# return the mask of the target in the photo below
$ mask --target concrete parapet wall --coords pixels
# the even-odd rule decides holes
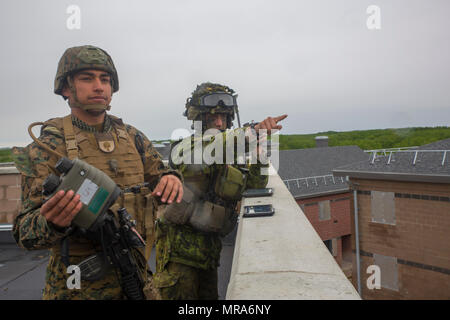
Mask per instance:
[[[15,217],[18,213],[21,203],[21,177],[19,173],[15,167],[11,164],[9,165],[4,165],[0,166],[0,224],[12,224]]]
[[[226,299],[230,300],[241,299],[275,300],[282,299],[360,299],[358,293],[344,274],[288,190],[278,174],[271,170],[268,187],[275,188],[273,197],[253,198],[244,198],[241,207],[241,214],[236,241],[230,280],[228,287]],[[270,217],[243,218],[243,207],[247,205],[272,203],[276,213]]]

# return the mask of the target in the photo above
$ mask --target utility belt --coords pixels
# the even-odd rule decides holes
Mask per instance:
[[[80,238],[72,238],[68,239],[70,251],[69,252],[70,256],[75,256],[80,257],[87,256],[93,254],[102,250],[100,244],[96,244],[89,240],[84,238]],[[60,256],[66,254],[66,253],[61,254],[62,250],[61,243],[58,242],[55,246],[50,249],[52,256]]]
[[[236,203],[241,197],[246,185],[247,177],[247,169],[238,169],[229,165],[221,165],[215,181],[213,196],[205,199],[200,199],[196,197],[194,192],[185,186],[183,198],[180,203],[174,203],[168,206],[163,214],[164,220],[177,224],[186,224],[191,226],[198,231],[209,233],[218,233],[224,236],[233,229],[238,218],[234,212]]]

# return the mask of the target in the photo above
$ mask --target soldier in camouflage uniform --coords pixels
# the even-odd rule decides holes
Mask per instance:
[[[119,87],[117,72],[110,56],[102,49],[91,46],[82,46],[67,49],[60,60],[55,80],[54,92],[68,101],[72,113],[64,118],[54,118],[43,123],[39,139],[26,147],[13,149],[16,165],[22,175],[22,208],[14,223],[13,234],[18,245],[29,250],[49,248],[51,253],[46,275],[46,282],[42,299],[124,299],[115,268],[110,268],[101,279],[94,281],[81,280],[81,289],[68,290],[66,283],[69,276],[66,272],[67,265],[63,261],[61,254],[61,240],[67,236],[69,245],[69,265],[74,265],[102,250],[100,245],[78,233],[68,233],[71,222],[82,207],[81,197],[72,190],[65,192],[61,190],[44,203],[42,192],[43,182],[50,173],[57,173],[54,169],[60,155],[71,159],[78,158],[96,167],[111,177],[120,188],[124,191],[114,206],[125,207],[137,222],[136,228],[147,241],[145,252],[134,251],[141,274],[147,279],[148,266],[147,261],[154,238],[154,215],[156,211],[156,197],[163,202],[181,201],[183,192],[181,176],[178,172],[164,167],[160,156],[143,133],[130,125],[124,124],[122,120],[107,113],[113,92],[117,92]]]
[[[242,192],[248,188],[264,188],[268,181],[268,175],[261,175],[261,169],[265,166],[258,161],[256,164],[230,165],[214,163],[210,165],[202,164],[188,164],[182,163],[174,164],[174,157],[179,157],[179,149],[184,145],[192,148],[192,155],[194,154],[195,134],[172,146],[170,163],[172,167],[179,169],[182,173],[185,181],[185,196],[189,188],[197,197],[198,203],[210,203],[214,210],[219,207],[219,211],[211,213],[211,216],[224,214],[225,218],[222,229],[211,232],[207,229],[196,227],[192,219],[188,222],[184,222],[184,208],[169,216],[169,205],[164,215],[157,220],[156,261],[156,272],[153,278],[154,284],[158,290],[162,299],[207,299],[214,300],[218,299],[218,276],[217,272],[222,244],[221,237],[233,230],[236,224],[237,218],[236,205],[242,196]],[[209,129],[217,129],[216,133],[222,136],[222,140],[225,148],[227,134],[234,118],[237,107],[233,89],[223,85],[210,83],[204,83],[199,85],[187,101],[185,115],[189,120],[202,121],[202,134]],[[269,134],[271,129],[281,129],[277,122],[284,119],[287,115],[274,118],[268,117],[263,121],[253,126],[257,133],[260,129],[266,129]],[[214,141],[215,136],[209,141],[200,137],[203,148]],[[227,188],[232,192],[223,192]]]

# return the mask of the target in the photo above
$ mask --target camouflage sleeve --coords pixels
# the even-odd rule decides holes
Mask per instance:
[[[242,164],[245,164],[245,152],[248,152],[249,147],[244,135],[238,136],[239,128],[235,130],[228,130],[221,133],[218,131],[208,131],[202,136],[193,135],[180,140],[173,144],[170,156],[170,166],[176,168],[180,168],[186,165],[210,165],[214,164],[219,165],[227,163],[232,163],[236,164],[239,156]]]
[[[261,174],[262,168],[268,168],[269,164],[262,164],[258,156],[254,164],[248,164],[249,172],[246,185],[246,189],[250,189],[254,188],[257,189],[261,188],[265,188],[268,182],[268,175],[264,174],[265,175]],[[248,132],[246,131],[246,127],[242,128],[238,128],[230,132],[232,133],[227,137],[232,137],[236,136],[236,132],[244,133],[244,139],[240,139],[241,143],[245,143],[243,150],[252,156],[257,156],[256,149],[257,145],[256,136],[251,135],[247,136]],[[234,150],[236,154],[235,157],[235,162],[238,153],[239,147],[235,146]],[[235,144],[239,143],[239,138],[234,138]],[[224,135],[224,140],[226,144],[227,135]],[[252,153],[251,148],[255,148]],[[263,170],[266,172],[268,170]]]
[[[150,184],[150,188],[153,189],[158,183],[162,176],[169,174],[172,174],[176,176],[182,181],[183,181],[182,175],[179,171],[165,166],[160,155],[153,146],[152,142],[140,131],[130,125],[127,125],[127,131],[131,136],[137,147],[139,143],[135,137],[140,135],[143,139],[143,150],[145,151],[144,160],[144,180]]]
[[[234,164],[244,164],[245,162],[246,154],[254,158],[252,163],[261,164],[257,151],[258,143],[256,136],[251,134],[247,127],[242,128],[237,128],[233,130],[227,130],[219,134],[209,135],[204,135],[203,140],[203,149],[204,157],[210,157],[216,160],[222,160],[222,163],[230,163],[230,159],[234,159]],[[215,152],[221,148],[222,147],[223,158],[215,157]],[[200,136],[199,139],[203,139]]]
[[[250,165],[249,171],[249,175],[247,180],[246,189],[251,189],[255,188],[256,189],[265,188],[268,182],[268,175],[262,175],[261,173],[261,169],[265,167],[268,167],[268,165],[258,164],[253,164],[255,165]]]
[[[17,168],[21,173],[22,204],[21,209],[18,215],[15,219],[13,229],[13,235],[18,245],[29,250],[50,248],[56,244],[65,234],[56,230],[54,226],[45,219],[40,213],[40,207],[43,202],[42,189],[42,185],[47,176],[52,172],[50,167],[54,166],[58,159],[54,155],[50,155],[35,143],[33,143],[24,148],[13,147],[13,156]],[[48,145],[53,149],[57,149],[64,142],[62,137],[44,131],[39,140]]]
[[[202,153],[206,153],[206,156],[211,155],[211,160],[222,160],[222,164],[226,162],[226,151],[227,138],[233,138],[232,132],[224,132],[221,136],[213,136],[204,140],[200,137],[191,136],[177,142],[172,146],[171,159],[170,163],[171,167],[175,168],[182,172],[183,176],[187,179],[192,175],[198,174],[199,168],[200,165],[202,173],[207,175],[211,174],[211,166],[204,163],[200,164],[196,163],[195,148],[197,139],[202,139]],[[264,188],[268,182],[268,175],[261,175],[262,168],[267,168],[269,164],[261,164],[258,159],[256,164],[246,165],[243,163],[244,166],[248,166],[249,170],[249,175],[247,181],[247,188]],[[238,164],[237,159],[238,155],[236,139],[238,142],[240,138],[235,138],[234,151],[234,163]],[[223,153],[223,159],[215,159],[213,151],[222,149]],[[248,152],[249,148],[248,140],[241,140],[246,145],[240,150]],[[218,141],[217,137],[222,139],[223,146],[221,145],[214,146],[213,144]],[[205,160],[205,154],[203,154],[199,161]]]

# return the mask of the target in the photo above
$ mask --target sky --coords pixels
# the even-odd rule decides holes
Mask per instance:
[[[306,134],[327,131],[344,131],[425,126],[448,126],[450,118],[450,0],[347,0],[343,1],[329,0],[302,1],[298,0],[163,0],[159,1],[79,0],[2,0],[0,6],[0,91],[0,148],[31,143],[27,128],[30,123],[69,114],[70,109],[63,99],[53,93],[53,85],[58,61],[67,47],[89,44],[99,46],[111,55],[119,74],[120,90],[113,96],[111,113],[139,129],[152,140],[168,139],[176,129],[190,129],[191,122],[182,116],[186,100],[198,84],[208,81],[227,85],[237,91],[241,122],[264,120],[266,116],[289,115],[283,122],[282,134]],[[72,4],[80,10],[78,15],[69,9]]]

